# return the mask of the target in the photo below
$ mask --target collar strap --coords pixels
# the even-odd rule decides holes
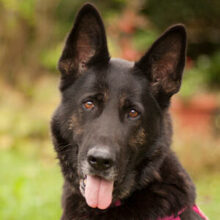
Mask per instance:
[[[177,216],[172,215],[172,216],[161,218],[156,219],[158,220],[181,220],[180,217],[180,215],[187,209],[185,208],[184,208],[178,212]],[[202,217],[203,220],[208,220],[208,219],[198,207],[197,205],[194,205],[190,208],[195,212],[201,217]],[[118,207],[122,205],[122,204],[121,200],[117,200],[114,204],[114,207]]]
[[[178,212],[177,216],[172,215],[172,216],[161,218],[156,219],[158,220],[181,220],[180,215],[187,209],[185,208],[184,208]],[[196,213],[200,216],[202,220],[208,220],[208,219],[198,207],[197,205],[194,205],[190,208]]]
[[[122,205],[121,200],[117,200],[114,204],[114,207],[118,207]]]

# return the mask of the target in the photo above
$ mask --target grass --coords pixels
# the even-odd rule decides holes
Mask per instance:
[[[195,181],[197,188],[197,196],[198,194],[197,202],[200,207],[204,213],[208,216],[210,220],[218,220],[220,215],[220,174],[218,173],[219,174],[215,174],[209,175],[211,174],[204,175],[197,179]]]
[[[61,208],[60,201],[62,186],[62,179],[60,171],[53,148],[51,143],[49,131],[49,121],[52,113],[58,103],[59,95],[57,89],[57,79],[50,77],[44,77],[33,82],[25,82],[16,90],[0,81],[1,92],[0,97],[1,108],[0,109],[0,165],[1,169],[0,174],[0,219],[7,220],[43,220],[41,219],[54,220],[59,219],[61,214]],[[178,135],[174,139],[176,147],[175,150],[179,155],[184,165],[191,174],[197,186],[198,197],[197,202],[201,208],[211,220],[218,220],[220,213],[220,173],[218,172],[219,151],[217,146],[217,142],[212,142],[212,147],[215,147],[215,151],[210,151],[206,143],[204,148],[201,140],[196,140],[195,144],[191,139],[183,144]],[[191,159],[196,157],[196,161]],[[185,147],[193,144],[191,147]]]
[[[0,179],[0,219],[9,220],[19,220],[21,219],[26,220],[33,219],[31,220],[50,219],[58,219],[61,214],[60,199],[62,181],[58,166],[56,166],[54,161],[52,164],[45,164],[38,158],[32,155],[23,155],[22,152],[11,150],[5,150],[1,152],[0,157],[1,174]]]
[[[43,77],[39,80],[36,80],[34,83],[25,81],[20,85],[18,90],[11,87],[5,84],[0,81],[0,86],[2,89],[0,96],[0,103],[2,103],[0,110],[0,165],[1,169],[0,174],[0,219],[8,220],[33,219],[31,220],[44,219],[59,219],[61,214],[60,199],[62,187],[62,179],[50,139],[49,128],[49,121],[52,113],[58,101],[59,95],[57,89],[58,81],[53,78]]]

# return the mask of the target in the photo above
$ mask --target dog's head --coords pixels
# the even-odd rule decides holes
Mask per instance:
[[[52,126],[53,133],[62,141],[57,143],[56,149],[63,169],[64,175],[73,186],[79,187],[89,206],[105,209],[114,201],[127,197],[132,191],[143,187],[154,178],[159,178],[158,169],[166,154],[171,134],[171,127],[167,112],[171,96],[179,91],[185,62],[186,32],[182,25],[172,26],[159,38],[139,61],[135,63],[119,59],[110,59],[104,26],[100,16],[96,9],[90,4],[85,4],[78,14],[74,26],[67,38],[63,52],[59,62],[59,69],[62,75],[60,88],[62,93],[62,102],[55,114]]]

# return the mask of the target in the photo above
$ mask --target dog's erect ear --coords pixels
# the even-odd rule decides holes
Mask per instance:
[[[159,99],[169,99],[174,93],[178,92],[181,84],[182,74],[184,67],[185,63],[186,43],[186,33],[185,29],[183,25],[175,25],[168,29],[152,46],[146,54],[142,57],[140,61],[136,63],[136,66],[146,73],[149,80],[151,84],[154,95]]]
[[[86,3],[80,10],[78,14],[74,25],[66,40],[66,44],[58,64],[59,69],[63,75],[78,74],[85,70],[89,65],[102,63],[102,65],[108,62],[109,58],[109,53],[108,53],[106,37],[104,26],[101,18],[96,8],[92,4]]]

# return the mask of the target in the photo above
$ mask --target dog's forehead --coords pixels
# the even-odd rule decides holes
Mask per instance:
[[[140,78],[135,73],[134,62],[130,62],[126,60],[115,58],[110,60],[108,71],[106,75],[107,84],[108,84],[110,89],[116,93],[120,93],[124,91],[126,94],[133,93],[131,94],[140,93],[147,85],[147,83],[144,77]]]
[[[109,63],[108,72],[107,77],[108,75],[108,79],[112,81],[116,81],[116,80],[120,82],[126,79],[128,80],[130,74],[132,69],[133,69],[134,63],[129,61],[117,58],[112,58]]]
[[[110,65],[114,68],[121,69],[121,71],[130,69],[131,68],[134,66],[134,62],[129,61],[119,58],[111,58],[110,63]]]
[[[136,74],[134,66],[134,62],[130,62],[122,59],[116,58],[112,58],[107,67],[99,69],[95,68],[90,69],[83,75],[79,78],[75,84],[78,92],[78,90],[84,93],[102,92],[106,94],[115,96],[119,96],[123,93],[123,96],[128,96],[132,95],[133,97],[139,96],[144,92],[147,87],[147,81],[145,77]]]

